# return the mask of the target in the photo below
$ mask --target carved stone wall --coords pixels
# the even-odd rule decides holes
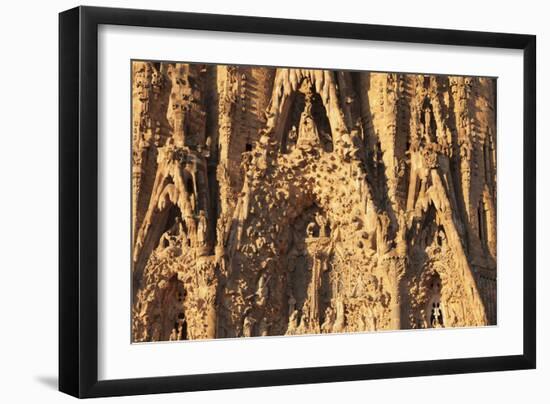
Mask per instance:
[[[133,295],[132,334],[134,342],[421,328],[496,325],[496,82],[489,78],[148,62],[135,62],[132,67],[133,167]]]

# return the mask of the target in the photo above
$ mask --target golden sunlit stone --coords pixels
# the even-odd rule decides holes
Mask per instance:
[[[133,299],[132,332],[133,342],[314,333],[353,332],[416,328],[482,326],[496,324],[496,80],[491,78],[150,62],[134,61],[132,66],[133,228]]]

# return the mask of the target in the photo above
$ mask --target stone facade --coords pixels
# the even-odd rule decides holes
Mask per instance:
[[[132,67],[133,165],[132,169],[133,289],[132,338],[134,342],[426,328],[496,325],[496,80],[491,78],[150,62],[134,61]]]

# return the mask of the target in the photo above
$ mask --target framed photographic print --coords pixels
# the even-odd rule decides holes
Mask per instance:
[[[78,397],[93,397],[535,368],[535,36],[525,35],[169,12],[80,7],[60,13],[60,390]]]

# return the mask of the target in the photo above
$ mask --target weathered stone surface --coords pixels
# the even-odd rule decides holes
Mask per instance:
[[[486,78],[147,62],[133,62],[133,297],[132,334],[134,342],[421,328],[496,325],[496,87],[494,79]]]

